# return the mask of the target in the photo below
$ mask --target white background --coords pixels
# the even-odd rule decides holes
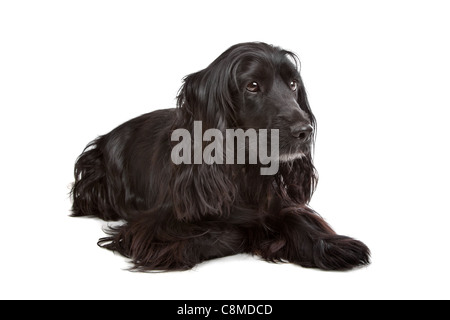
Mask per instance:
[[[0,298],[59,298],[92,299],[96,298],[175,299],[390,299],[449,298],[449,227],[450,153],[449,149],[450,85],[450,10],[446,1],[229,1],[213,1],[1,1],[0,6],[0,87],[1,122],[0,279]],[[183,76],[204,68],[229,46],[244,41],[263,41],[297,52],[302,62],[302,74],[318,124],[315,160],[320,176],[319,186],[311,204],[338,232],[363,240],[372,250],[372,263],[369,267],[343,273],[311,270],[288,264],[271,264],[249,256],[241,255],[203,263],[191,271],[156,274],[135,273],[123,270],[130,266],[124,258],[97,247],[104,223],[94,219],[68,218],[71,204],[68,194],[73,177],[73,162],[88,142],[125,121],[146,112],[175,106],[175,97]]]

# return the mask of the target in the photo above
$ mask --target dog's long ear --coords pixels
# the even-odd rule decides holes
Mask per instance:
[[[194,121],[201,121],[201,138],[207,129],[218,129],[224,137],[226,128],[235,127],[235,102],[233,98],[235,92],[232,65],[227,59],[225,53],[205,69],[186,77],[177,97],[177,105],[179,109],[179,118],[176,125],[173,129],[182,128],[188,130],[193,140],[200,135],[194,133]],[[227,215],[234,201],[236,187],[232,180],[232,167],[225,164],[206,164],[202,158],[202,163],[198,164],[198,160],[194,162],[195,148],[201,147],[202,156],[205,143],[195,144],[191,143],[191,163],[174,164],[174,172],[171,184],[173,192],[173,197],[174,210],[178,219],[192,221],[206,215]]]
[[[173,202],[175,215],[179,220],[193,221],[197,220],[204,216],[228,216],[235,198],[236,187],[234,183],[229,179],[229,175],[225,173],[227,166],[214,164],[213,165],[203,164],[198,165],[194,164],[181,164],[177,166],[172,184],[173,192]]]
[[[189,75],[184,78],[183,84],[179,91],[177,98],[177,105],[185,114],[190,116],[194,120],[202,121],[202,125],[205,130],[211,128],[222,130],[229,126],[234,126],[235,120],[235,102],[232,95],[236,93],[236,81],[234,77],[235,72],[233,64],[228,62],[221,56],[209,66],[205,69]]]
[[[298,92],[297,101],[300,107],[308,116],[310,123],[313,128],[313,135],[311,143],[311,149],[300,158],[284,163],[280,163],[279,172],[276,177],[277,184],[279,187],[279,191],[283,196],[300,204],[307,204],[310,200],[315,190],[317,184],[318,178],[317,172],[314,166],[312,157],[313,153],[317,126],[316,121],[309,104],[305,87],[301,78],[300,77],[298,85]],[[298,71],[300,68],[300,62],[297,56],[293,53],[285,50],[284,53],[294,64]]]
[[[316,120],[313,114],[309,104],[305,87],[301,78],[299,77],[297,102],[302,110],[308,114],[310,122],[313,127],[315,134],[316,130]],[[301,63],[298,57],[295,53],[285,50],[282,50],[282,53],[292,62],[296,69],[300,72],[300,67]]]
[[[280,185],[284,185],[286,194],[290,199],[300,204],[307,204],[310,200],[315,190],[318,179],[317,172],[314,166],[312,157],[313,155],[316,130],[316,120],[310,108],[303,83],[299,83],[298,103],[302,110],[308,114],[310,122],[313,128],[314,132],[311,144],[311,148],[303,157],[294,160],[290,162],[281,164],[279,172],[282,177]]]
[[[295,160],[294,166],[293,167],[294,171],[291,175],[291,178],[295,179],[296,184],[301,186],[301,191],[299,191],[301,198],[301,200],[308,204],[315,190],[318,180],[317,172],[313,164],[313,158],[314,148],[317,126],[316,121],[309,104],[306,91],[302,81],[300,78],[298,98],[298,103],[301,109],[307,113],[309,117],[310,123],[313,128],[313,134],[311,144],[311,148],[307,154],[303,158]],[[294,189],[293,192],[297,192]]]

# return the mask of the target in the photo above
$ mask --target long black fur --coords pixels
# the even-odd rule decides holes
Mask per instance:
[[[311,155],[314,138],[311,128],[315,131],[316,126],[298,70],[299,62],[294,53],[263,43],[243,43],[231,47],[205,69],[186,77],[177,97],[177,108],[154,111],[131,120],[89,143],[77,160],[75,167],[75,182],[72,189],[73,207],[72,216],[95,216],[105,220],[125,220],[123,225],[108,230],[109,236],[99,240],[99,246],[118,252],[131,259],[135,269],[144,271],[157,270],[186,270],[205,260],[241,253],[257,255],[269,261],[288,261],[302,266],[327,270],[346,270],[369,263],[369,249],[360,241],[336,234],[326,222],[308,206],[316,185],[317,178]],[[280,137],[280,167],[275,175],[260,175],[261,164],[174,164],[170,158],[172,147],[171,134],[175,129],[184,128],[192,132],[194,120],[202,121],[203,129],[215,128],[224,132],[228,128],[278,129]],[[256,92],[247,89],[254,87],[254,81],[259,85]]]

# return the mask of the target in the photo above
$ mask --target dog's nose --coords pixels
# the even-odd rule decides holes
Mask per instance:
[[[302,140],[306,140],[311,137],[311,136],[313,132],[313,128],[310,124],[298,123],[300,124],[296,124],[290,127],[291,133],[292,136],[298,139]]]

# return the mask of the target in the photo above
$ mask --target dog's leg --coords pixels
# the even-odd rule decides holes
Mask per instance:
[[[263,258],[273,261],[281,261],[285,260],[306,267],[319,268],[325,270],[348,270],[358,266],[364,265],[369,263],[370,251],[364,243],[346,236],[337,235],[319,215],[309,208],[286,208],[281,211],[280,215],[268,222],[275,231],[263,245],[262,249],[258,252]]]
[[[223,222],[218,223],[205,221],[206,222],[190,223],[170,219],[163,221],[157,216],[165,213],[158,213],[154,214],[146,214],[117,228],[113,228],[108,232],[110,236],[99,240],[99,246],[115,251],[131,259],[134,265],[133,269],[141,271],[161,270],[166,271],[190,269],[199,263],[210,259],[227,256],[243,252],[244,244],[244,238],[238,228]]]

